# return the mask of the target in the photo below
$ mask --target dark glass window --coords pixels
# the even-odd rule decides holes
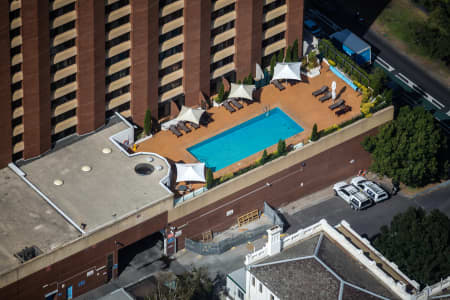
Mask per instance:
[[[9,20],[11,21],[19,17],[20,17],[20,9],[17,9],[9,13]]]
[[[179,18],[183,16],[183,9],[178,10],[170,14],[159,19],[159,26],[161,26],[165,24],[170,22],[171,21]]]
[[[21,27],[18,27],[12,30],[10,30],[10,40],[11,40],[15,37],[19,35],[20,35],[21,29]]]
[[[161,103],[158,103],[158,119],[160,119],[170,115],[170,101],[165,101]]]
[[[75,39],[71,39],[63,43],[51,48],[50,51],[50,55],[52,56],[67,49],[75,46]]]
[[[65,68],[76,63],[76,56],[72,56],[74,57],[71,57],[58,63],[51,66],[51,73],[55,73],[57,71]]]
[[[115,112],[119,112],[119,113],[127,110],[130,109],[130,102],[127,102],[123,104],[110,110],[106,111],[105,115],[107,120],[108,119],[111,118],[113,115],[114,117]]]
[[[51,91],[55,91],[55,90],[68,84],[72,82],[76,81],[76,74],[73,74],[66,77],[52,83],[51,84]]]
[[[19,46],[21,45],[17,46],[13,48],[11,48],[10,52],[11,58],[20,53],[21,53],[21,46]]]
[[[105,7],[105,13],[108,14],[113,11],[118,9],[124,6],[129,4],[129,0],[122,0],[118,1]]]
[[[76,108],[73,109],[68,111],[62,114],[52,118],[51,121],[51,125],[54,126],[58,123],[62,122],[63,121],[76,115]]]
[[[22,106],[22,99],[18,99],[18,100],[12,102],[12,110],[13,110],[21,106]]]
[[[52,101],[51,102],[51,108],[53,109],[62,104],[72,100],[76,98],[76,90],[65,95],[55,99]]]
[[[215,54],[216,53],[233,45],[234,45],[234,38],[232,38],[230,39],[225,41],[212,47],[211,48],[211,55]]]
[[[230,82],[236,82],[236,72],[234,71],[230,71],[224,75],[214,79],[210,80],[210,94],[213,95],[218,93],[222,82],[222,77],[227,79]]]
[[[76,128],[77,126],[75,125],[60,132],[56,134],[52,135],[51,140],[52,143],[54,143],[63,138],[73,134],[76,133]]]
[[[215,19],[228,13],[235,10],[235,3],[233,3],[231,4],[213,12],[212,12],[211,16],[211,20],[215,20]]]
[[[13,136],[12,139],[12,143],[13,145],[23,140],[23,134],[18,134],[20,135]]]
[[[161,61],[165,58],[169,57],[175,54],[179,53],[183,51],[183,44],[181,44],[174,47],[160,53],[159,54],[159,61]]]
[[[74,28],[75,28],[75,21],[71,21],[71,22],[66,23],[60,26],[50,30],[50,37],[52,38],[58,35]]]
[[[52,20],[56,18],[74,10],[75,10],[75,2],[74,2],[52,11],[49,14],[49,19]]]
[[[215,70],[232,62],[233,62],[234,56],[235,55],[231,55],[227,57],[210,65],[210,71],[211,73]]]
[[[18,152],[14,154],[13,155],[12,157],[12,161],[16,161],[23,158],[23,151],[19,151],[21,152]]]
[[[273,19],[268,22],[264,23],[262,29],[263,27],[263,31],[264,31],[281,23],[285,22],[285,15],[282,15],[278,17]]]
[[[19,117],[14,119],[13,119],[11,123],[12,127],[13,128],[18,125],[22,124],[23,122],[22,116]]]
[[[11,84],[11,92],[13,93],[17,90],[22,88],[22,81],[21,81]]]
[[[120,61],[129,57],[130,55],[130,50],[127,50],[125,51],[107,59],[106,59],[105,63],[106,67],[108,67]]]
[[[121,70],[111,75],[106,77],[106,84],[108,84],[121,78],[126,76],[130,74],[130,68],[126,68],[126,69]]]
[[[120,96],[120,95],[125,94],[129,92],[130,92],[130,85],[127,85],[119,89],[115,90],[110,93],[106,94],[105,99],[107,100],[105,101],[110,101],[110,100]]]
[[[22,63],[21,63],[11,66],[10,71],[11,69],[11,74],[13,74],[17,72],[21,71],[22,67]]]
[[[158,94],[160,95],[166,92],[182,85],[182,78],[181,78],[179,79],[178,79],[165,85],[158,88]]]
[[[161,44],[165,41],[177,36],[183,33],[183,27],[179,27],[171,31],[159,36],[159,43]]]
[[[265,40],[263,40],[262,45],[263,48],[267,46],[283,39],[284,39],[285,33],[286,32],[281,32]]]
[[[118,27],[124,24],[129,23],[130,19],[130,15],[127,15],[105,25],[105,31],[108,32],[113,29]]]
[[[166,75],[176,71],[182,68],[182,61],[180,61],[159,71],[159,78],[161,78]]]
[[[106,42],[105,46],[106,50],[107,50],[117,45],[123,43],[121,42],[129,41],[130,39],[130,33],[128,32],[126,33]]]
[[[275,9],[285,4],[286,2],[286,0],[277,0],[273,2],[264,6],[263,9],[263,14],[265,14],[270,11]]]
[[[165,6],[166,6],[174,2],[179,1],[177,0],[159,0],[159,7],[162,8]]]
[[[235,27],[235,22],[234,20],[230,22],[229,22],[218,27],[213,29],[211,32],[211,39],[212,39],[216,36]]]

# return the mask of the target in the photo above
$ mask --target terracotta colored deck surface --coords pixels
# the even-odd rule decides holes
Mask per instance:
[[[214,121],[209,123],[207,127],[202,127],[187,134],[183,132],[183,136],[178,138],[169,131],[162,131],[157,133],[150,139],[138,145],[137,151],[147,151],[157,153],[167,158],[173,162],[181,162],[190,163],[197,162],[196,158],[188,152],[187,148],[263,113],[263,108],[270,105],[270,108],[279,107],[302,127],[304,131],[286,140],[286,144],[296,144],[309,139],[314,123],[318,125],[318,131],[327,128],[335,124],[339,124],[360,114],[360,107],[361,97],[342,80],[333,74],[325,64],[321,71],[321,75],[311,79],[304,77],[304,81],[292,86],[286,83],[282,83],[287,89],[280,91],[272,85],[262,88],[259,96],[259,100],[249,105],[244,104],[244,108],[233,113],[228,112],[224,107],[215,107],[208,110]],[[340,97],[336,99],[345,99],[346,103],[352,107],[352,111],[338,117],[327,107],[334,102],[331,99],[322,103],[310,93],[325,85],[331,89],[332,80],[337,82],[336,94]],[[215,178],[238,170],[248,165],[261,157],[261,151],[214,173]],[[266,150],[270,153],[276,150],[276,144]],[[344,92],[340,92],[345,87]]]

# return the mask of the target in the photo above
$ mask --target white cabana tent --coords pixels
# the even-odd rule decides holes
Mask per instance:
[[[205,182],[205,164],[203,163],[194,163],[190,164],[176,163],[177,175],[177,177],[176,182],[187,181]]]
[[[182,107],[179,114],[178,115],[175,119],[179,121],[188,121],[194,123],[198,125],[201,117],[205,111],[205,110],[198,108],[192,108],[184,106],[182,106]]]
[[[275,66],[274,70],[274,74],[272,80],[296,80],[301,81],[301,77],[300,72],[301,62],[293,62],[291,63],[277,63]]]
[[[237,98],[244,99],[253,100],[253,97],[252,97],[254,89],[255,89],[255,85],[251,85],[239,84],[231,83],[230,94],[229,92],[228,98]]]
[[[264,79],[264,73],[261,67],[258,63],[256,63],[255,72],[256,70],[255,75],[255,80],[258,81]]]

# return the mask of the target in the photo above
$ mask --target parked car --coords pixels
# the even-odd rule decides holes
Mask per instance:
[[[308,30],[315,36],[320,37],[322,33],[322,31],[321,29],[316,22],[311,19],[307,19],[309,18],[305,19],[304,24],[307,30]]]
[[[376,182],[369,180],[362,176],[357,176],[352,179],[351,182],[354,185],[369,196],[375,203],[382,201],[383,201],[389,198],[389,194],[379,185]]]
[[[352,209],[357,210],[361,210],[371,206],[373,201],[365,194],[353,185],[346,182],[342,181],[337,183],[333,187],[335,194],[344,200],[349,204]]]

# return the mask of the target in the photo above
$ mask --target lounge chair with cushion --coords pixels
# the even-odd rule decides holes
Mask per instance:
[[[236,111],[226,100],[224,103],[223,101],[223,106],[231,113],[235,112]]]
[[[197,129],[201,127],[197,124],[192,122],[188,122],[191,127],[195,129]]]
[[[180,122],[177,124],[178,128],[179,128],[185,132],[187,133],[191,132],[191,129],[186,126],[184,122],[180,121],[182,122]]]
[[[351,106],[345,105],[345,106],[334,113],[338,116],[339,116],[346,113],[347,112],[352,110]]]
[[[331,99],[332,95],[331,92],[327,92],[326,94],[319,98],[319,101],[323,102],[328,100]]]
[[[345,104],[345,100],[341,99],[343,100],[340,100],[333,104],[329,105],[329,109],[333,110]]]
[[[281,91],[285,89],[285,87],[277,80],[272,80],[271,83]]]
[[[172,133],[178,137],[182,136],[183,134],[177,129],[175,125],[171,125],[169,128],[169,129]]]
[[[328,91],[328,86],[322,86],[321,88],[313,92],[312,93],[313,96],[318,96]]]
[[[241,109],[243,108],[243,105],[238,102],[238,101],[234,99],[230,99],[230,101],[233,105],[235,107],[240,110]]]

